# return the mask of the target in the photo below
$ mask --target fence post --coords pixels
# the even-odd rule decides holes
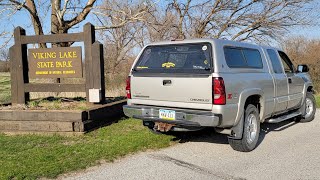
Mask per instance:
[[[89,101],[89,89],[92,89],[94,86],[93,82],[93,78],[92,59],[92,45],[95,41],[95,33],[94,26],[90,23],[86,23],[84,26],[83,35],[84,33],[84,39],[85,57],[85,70],[86,88],[86,99],[88,103]]]
[[[104,61],[103,50],[103,46],[100,42],[96,41],[92,46],[92,74],[93,88],[96,89],[100,89],[101,91],[101,103],[105,102],[105,87],[104,68]]]
[[[28,91],[26,94],[24,90],[24,85],[25,83],[29,83],[28,71],[27,50],[27,45],[21,43],[21,36],[25,36],[26,34],[24,29],[20,27],[18,27],[14,29],[14,35],[15,45],[10,48],[10,52],[11,70],[10,72],[11,76],[11,85],[12,105],[23,104],[25,104],[27,100],[28,101],[30,97]]]

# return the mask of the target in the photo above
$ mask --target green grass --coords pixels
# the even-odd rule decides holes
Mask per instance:
[[[10,74],[8,73],[0,73],[0,103],[9,102],[11,97],[11,90],[10,92],[11,87],[10,78]]]
[[[85,168],[98,164],[101,160],[111,162],[116,159],[129,154],[140,151],[144,151],[148,149],[156,149],[166,147],[173,143],[172,136],[164,135],[156,135],[149,132],[146,128],[142,126],[141,121],[131,119],[127,119],[113,125],[96,130],[83,136],[75,137],[65,137],[56,135],[52,136],[27,135],[11,136],[0,135],[0,179],[35,179],[40,177],[55,178],[60,174]]]
[[[317,108],[320,108],[320,95],[316,95],[315,97],[316,99]]]
[[[151,133],[142,125],[141,121],[130,119],[122,120],[118,123],[105,127],[81,136],[73,137],[57,136],[59,135],[50,136],[30,135],[8,136],[0,134],[0,179],[35,179],[40,177],[55,178],[60,174],[86,168],[98,164],[102,161],[111,162],[116,159],[126,155],[149,149],[157,149],[166,147],[173,143],[172,136],[164,135],[155,135]],[[7,73],[0,73],[0,103],[6,102],[10,102],[10,75]],[[61,102],[55,101],[31,101],[29,106],[36,107],[46,104],[46,106],[56,108],[61,106]],[[78,108],[82,108],[81,104]]]
[[[84,135],[76,137],[67,137],[55,135],[51,136],[28,135],[12,136],[7,136],[0,134],[0,179],[35,179],[40,177],[55,178],[60,174],[86,168],[98,164],[102,161],[111,162],[116,159],[135,152],[144,151],[148,149],[157,149],[165,147],[176,142],[172,141],[173,136],[163,135],[155,135],[149,132],[146,128],[141,125],[141,122],[133,119],[127,119],[107,127],[102,128]],[[0,73],[0,103],[10,101],[10,78],[9,74]],[[320,108],[320,95],[316,95],[317,108]],[[33,102],[32,106],[39,106],[40,102]],[[53,107],[58,103],[53,102]]]

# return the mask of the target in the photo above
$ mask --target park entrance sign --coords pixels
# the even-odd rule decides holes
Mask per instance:
[[[82,78],[82,56],[81,47],[57,47],[59,48],[36,49],[28,49],[29,73],[29,77],[32,78]]]
[[[110,124],[117,117],[122,116],[122,106],[127,103],[125,99],[119,100],[109,98],[106,102],[105,91],[104,70],[103,47],[98,41],[95,41],[95,33],[94,28],[89,22],[83,27],[83,32],[66,34],[36,35],[27,36],[24,29],[20,27],[15,28],[14,33],[15,44],[10,48],[11,78],[11,104],[1,104],[3,108],[0,107],[0,132],[12,134],[21,133],[41,133],[82,134],[103,125]],[[62,105],[57,109],[53,110],[49,108],[38,106],[35,109],[30,102],[30,92],[86,92],[86,100],[89,106],[84,109],[68,109],[68,107]],[[54,46],[75,44],[73,42],[83,42],[83,46],[79,47],[32,48],[27,44],[46,44],[50,47]],[[39,78],[64,78],[59,82],[49,83],[53,81],[45,81],[48,83],[40,83]],[[73,99],[64,98],[60,98],[65,100],[71,107],[74,103]],[[70,80],[67,78],[79,78]],[[31,102],[39,102],[39,100],[35,100]]]
[[[29,92],[86,92],[86,98],[87,102],[102,103],[105,99],[104,61],[103,56],[103,47],[101,43],[95,40],[95,33],[94,26],[89,23],[84,25],[83,32],[66,34],[38,35],[27,36],[24,29],[20,27],[15,28],[14,35],[15,44],[10,48],[11,76],[11,101],[13,105],[24,104],[29,100]],[[35,79],[38,78],[81,78],[84,77],[85,83],[70,84],[58,83],[37,83],[37,81],[29,82],[29,78]],[[60,47],[48,48],[28,49],[28,44],[51,43],[55,44],[64,43],[71,44],[74,42],[83,42],[84,53],[85,55],[82,60],[82,51],[81,47]],[[84,64],[84,68],[82,68],[82,64]]]

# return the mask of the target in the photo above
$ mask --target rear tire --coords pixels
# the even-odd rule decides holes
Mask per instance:
[[[300,122],[309,122],[313,120],[315,116],[316,108],[316,101],[314,96],[311,92],[307,92],[305,101],[303,106],[307,109],[305,109],[305,114],[303,115],[299,121]]]
[[[249,152],[255,149],[257,145],[259,137],[260,131],[260,119],[259,112],[256,106],[249,104],[246,108],[244,114],[244,126],[242,139],[236,139],[228,138],[229,143],[232,148],[237,151],[244,152]]]

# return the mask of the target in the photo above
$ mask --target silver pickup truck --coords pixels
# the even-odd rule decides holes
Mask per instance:
[[[191,40],[170,41],[154,43],[144,47],[134,63],[128,78],[126,90],[128,102],[123,108],[125,115],[142,120],[144,125],[157,132],[197,130],[206,127],[214,127],[217,132],[227,134],[229,143],[234,150],[245,152],[252,151],[257,145],[259,137],[261,123],[276,123],[293,118],[301,122],[308,122],[314,119],[316,108],[315,99],[313,95],[313,86],[310,77],[307,73],[309,69],[306,65],[299,65],[296,69],[286,54],[282,51],[272,47],[262,46],[232,41],[213,39],[195,39]]]

